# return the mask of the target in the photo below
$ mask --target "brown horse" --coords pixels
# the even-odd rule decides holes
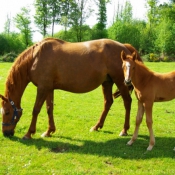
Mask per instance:
[[[12,67],[7,78],[6,84],[5,95],[0,95],[2,99],[2,107],[1,111],[2,115],[2,131],[5,136],[10,136],[14,135],[14,129],[22,114],[21,103],[21,99],[25,89],[29,82],[32,82],[37,88],[37,95],[32,114],[32,120],[28,131],[23,138],[27,139],[31,138],[31,135],[35,133],[36,127],[37,117],[44,102],[46,99],[46,104],[49,122],[48,130],[42,136],[50,136],[51,133],[55,132],[55,126],[53,116],[53,96],[54,89],[59,89],[75,93],[83,93],[91,91],[100,86],[101,84],[104,96],[104,109],[98,122],[91,130],[98,130],[98,128],[102,128],[107,114],[113,102],[112,93],[112,88],[113,84],[117,85],[119,92],[115,92],[115,96],[121,95],[124,101],[124,105],[126,110],[124,128],[121,133],[121,135],[126,135],[129,128],[130,111],[131,103],[131,99],[128,88],[123,83],[124,78],[121,66],[122,65],[121,56],[121,51],[123,50],[128,54],[135,50],[131,45],[126,44],[126,46],[118,42],[107,39],[96,40],[92,41],[77,43],[71,43],[56,39],[51,38],[47,38],[31,47],[19,55]]]
[[[167,73],[162,73],[164,74],[154,72],[148,69],[145,65],[138,61],[136,57],[137,57],[135,52],[130,56],[131,55],[126,55],[124,51],[122,51],[121,56],[123,63],[123,68],[125,80],[125,84],[129,86],[131,82],[134,87],[135,93],[138,100],[138,110],[136,118],[136,125],[134,133],[131,140],[128,143],[128,145],[132,145],[135,140],[137,139],[138,135],[139,127],[142,121],[144,112],[145,110],[146,116],[146,121],[150,136],[150,141],[147,150],[152,150],[152,149],[155,144],[155,138],[153,133],[152,124],[153,124],[152,117],[152,111],[153,103],[156,102],[160,102],[167,101],[171,100],[175,98],[175,71],[174,71]]]

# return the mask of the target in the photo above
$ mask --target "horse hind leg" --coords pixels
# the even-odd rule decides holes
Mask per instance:
[[[48,117],[48,125],[49,123],[47,131],[42,134],[41,137],[51,137],[51,134],[55,132],[56,128],[55,126],[53,114],[54,98],[54,91],[51,91],[48,95],[46,99],[46,106]]]
[[[105,81],[102,85],[102,89],[104,97],[104,109],[101,115],[99,120],[96,125],[91,128],[90,131],[96,131],[100,128],[101,129],[103,127],[104,123],[105,120],[109,110],[113,102],[112,94],[112,90],[113,82],[109,81]]]
[[[131,104],[132,100],[130,95],[129,92],[128,87],[125,86],[123,82],[121,83],[116,83],[117,87],[118,87],[124,102],[125,112],[125,118],[124,127],[122,131],[120,132],[119,136],[126,136],[128,135],[127,131],[129,130],[130,126],[130,116]]]

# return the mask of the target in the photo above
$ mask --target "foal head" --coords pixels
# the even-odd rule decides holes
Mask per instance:
[[[131,85],[131,81],[132,75],[134,71],[135,66],[135,62],[134,62],[136,58],[136,53],[134,52],[133,51],[132,55],[126,55],[124,51],[121,52],[121,57],[123,64],[122,66],[124,74],[124,81],[125,85],[129,86]]]

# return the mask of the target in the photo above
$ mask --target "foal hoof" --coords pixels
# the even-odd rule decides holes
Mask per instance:
[[[151,151],[153,147],[152,145],[149,145],[147,149],[147,151]]]
[[[131,140],[127,142],[127,145],[131,146],[133,143],[133,141]]]

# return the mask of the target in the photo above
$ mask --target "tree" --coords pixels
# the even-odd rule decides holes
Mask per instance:
[[[26,47],[27,47],[32,44],[32,30],[30,26],[31,25],[30,12],[29,8],[22,7],[24,8],[21,9],[21,13],[18,13],[14,19],[14,20],[16,24],[16,26],[20,31],[22,35],[22,37]]]
[[[97,3],[98,8],[97,19],[98,22],[97,23],[93,28],[93,36],[92,36],[93,38],[91,39],[96,39],[105,38],[107,37],[107,33],[106,26],[107,21],[106,8],[106,0],[97,0],[96,5]]]
[[[51,23],[51,18],[49,12],[50,9],[49,4],[49,0],[36,0],[35,4],[35,8],[36,12],[34,16],[35,20],[35,23],[39,29],[39,31],[43,36],[44,38],[48,32],[47,31],[47,30]]]
[[[130,2],[131,1],[126,1],[125,4],[124,8],[121,12],[121,19],[124,23],[128,23],[132,22],[133,17],[132,12],[132,6]]]
[[[54,28],[55,24],[56,24],[60,23],[61,19],[61,3],[63,3],[59,0],[50,0],[48,1],[49,5],[48,3],[49,9],[49,15],[51,19],[52,27],[52,37],[54,33]]]
[[[72,2],[70,17],[69,15],[70,18],[68,19],[69,21],[70,27],[71,25],[72,30],[74,30],[76,35],[77,41],[80,42],[82,41],[83,35],[86,31],[84,27],[85,22],[86,20],[90,15],[92,11],[92,10],[89,4],[90,0],[74,0],[73,4]]]
[[[9,35],[11,26],[11,17],[10,19],[9,15],[7,15],[7,19],[4,26],[4,32]]]

